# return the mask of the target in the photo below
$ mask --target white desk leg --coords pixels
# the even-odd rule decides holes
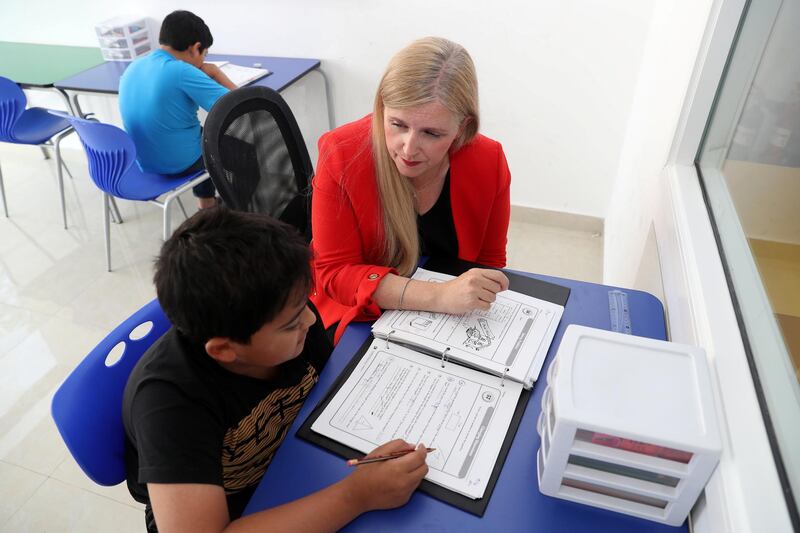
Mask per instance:
[[[333,130],[335,123],[334,112],[332,102],[332,98],[331,94],[329,81],[327,77],[320,67],[317,67],[315,70],[322,78],[324,85],[326,100],[326,106],[327,106],[329,129]]]

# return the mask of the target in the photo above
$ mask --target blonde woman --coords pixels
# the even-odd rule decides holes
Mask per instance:
[[[446,39],[430,37],[414,41],[392,58],[378,87],[372,114],[323,135],[319,142],[319,160],[313,184],[312,218],[316,289],[312,298],[320,313],[325,327],[334,332],[336,342],[350,322],[376,319],[383,309],[410,309],[454,313],[488,308],[498,292],[507,288],[508,280],[500,271],[474,268],[448,283],[433,283],[409,280],[421,255],[454,257],[494,267],[505,267],[510,204],[509,196],[510,174],[501,144],[479,134],[477,79],[473,62],[464,48]]]

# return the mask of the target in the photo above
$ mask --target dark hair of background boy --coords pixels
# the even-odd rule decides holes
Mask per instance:
[[[312,283],[309,247],[294,228],[267,215],[232,211],[221,207],[201,210],[183,223],[164,244],[156,261],[154,278],[158,299],[166,315],[177,329],[195,342],[204,343],[212,337],[227,337],[236,342],[247,344],[253,334],[282,311],[287,305],[307,296]]]
[[[159,43],[168,46],[177,51],[185,51],[197,42],[201,43],[200,51],[207,50],[213,43],[213,38],[209,28],[200,17],[188,11],[179,10],[171,13],[166,17],[162,23],[159,36]]]

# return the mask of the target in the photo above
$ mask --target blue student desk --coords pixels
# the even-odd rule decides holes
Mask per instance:
[[[328,93],[327,80],[320,69],[320,61],[315,59],[232,55],[220,54],[208,54],[208,61],[225,61],[242,66],[253,67],[257,64],[271,72],[271,74],[253,82],[249,85],[268,87],[279,92],[312,71],[320,72],[325,83],[326,97]],[[61,90],[72,92],[73,104],[76,110],[80,110],[77,100],[79,93],[118,94],[120,78],[130,63],[119,61],[108,61],[56,82],[54,86]]]
[[[686,525],[678,528],[545,496],[539,493],[536,470],[536,456],[540,443],[535,425],[541,409],[541,398],[546,382],[546,373],[568,324],[576,324],[611,330],[608,293],[613,287],[546,276],[533,277],[570,287],[571,293],[554,340],[484,516],[480,518],[450,506],[417,491],[406,506],[392,510],[367,513],[350,524],[345,530],[367,532],[390,531],[489,531],[497,533],[513,531],[558,532],[605,532],[624,533],[689,531]],[[295,433],[370,333],[370,324],[361,323],[350,325],[335,350],[285,440],[279,449],[245,511],[248,514],[294,500],[323,488],[345,477],[351,470],[342,458],[297,438]],[[649,293],[625,289],[628,299],[633,335],[666,339],[664,312],[661,303]]]

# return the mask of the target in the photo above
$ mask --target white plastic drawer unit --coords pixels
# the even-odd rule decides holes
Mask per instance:
[[[680,525],[685,519],[719,460],[721,446],[714,412],[709,372],[704,351],[695,347],[572,325],[567,328],[556,356],[548,372],[548,386],[542,397],[542,410],[537,425],[542,443],[536,459],[540,491],[545,494],[673,525]]]
[[[128,18],[118,17],[103,22],[95,26],[103,58],[110,61],[130,61],[151,51],[153,47],[146,19],[141,17]]]
[[[125,38],[143,31],[147,32],[147,26],[146,19],[142,17],[116,17],[99,23],[95,26],[96,34],[101,38]]]

